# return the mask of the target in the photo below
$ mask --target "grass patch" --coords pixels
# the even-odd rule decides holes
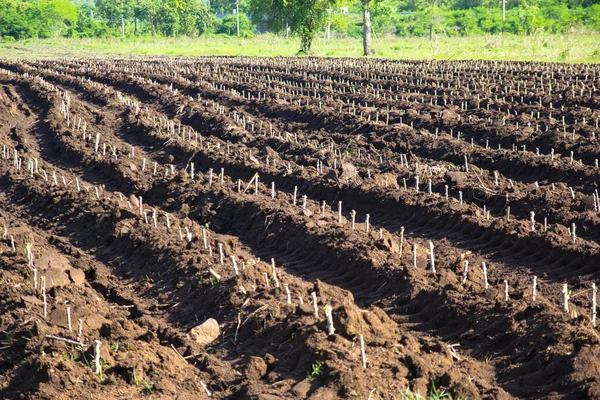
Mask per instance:
[[[600,33],[576,32],[567,34],[548,34],[542,33],[529,36],[493,35],[466,37],[450,37],[438,36],[431,42],[428,37],[420,38],[401,38],[393,36],[374,39],[373,47],[375,51],[374,57],[405,59],[470,59],[566,62],[600,62]],[[76,56],[84,57],[130,55],[164,56],[294,56],[301,45],[296,37],[288,39],[270,34],[264,34],[251,39],[225,37],[201,38],[65,39],[30,40],[12,43],[0,43],[0,57],[7,58],[69,57]],[[362,53],[362,40],[349,38],[327,40],[318,37],[313,45],[314,56],[359,57]]]

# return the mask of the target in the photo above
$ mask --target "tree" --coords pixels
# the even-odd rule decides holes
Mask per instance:
[[[240,16],[230,15],[225,17],[221,20],[221,24],[216,31],[216,33],[226,34],[234,37],[237,33],[238,21],[237,17],[239,17],[240,36],[246,38],[250,38],[254,37],[254,32],[255,26],[253,26],[251,22],[245,14],[238,15]]]
[[[157,32],[157,18],[159,10],[160,5],[154,0],[137,0],[137,1],[134,7],[134,17],[141,21],[145,21],[150,27],[151,32],[152,36],[156,36]]]
[[[450,4],[451,0],[408,0],[406,3],[413,12],[415,9],[424,13],[426,21],[429,31],[429,36],[430,40],[433,40],[433,35],[434,29],[436,25],[441,17],[441,13],[442,9],[446,8]]]
[[[29,5],[20,0],[0,0],[0,39],[8,38],[12,38],[17,40],[22,39],[29,38],[35,35],[35,29],[29,22],[28,13]]]
[[[174,0],[167,0],[160,5],[157,16],[157,24],[159,32],[164,35],[169,36],[175,36],[179,32],[180,26],[179,14],[176,8],[173,3]]]
[[[77,9],[74,4],[67,0],[43,0],[38,3],[39,15],[38,23],[39,29],[39,36],[46,37],[56,37],[64,34],[66,28],[74,28],[77,23]]]
[[[129,18],[133,17],[135,5],[133,0],[96,0],[96,7],[100,16],[106,19],[108,23],[108,25],[114,28],[121,26],[121,32],[122,36],[125,36],[125,20]]]
[[[105,22],[96,20],[93,16],[95,9],[92,1],[92,4],[86,3],[79,7],[78,10],[77,25],[73,33],[73,35],[80,37],[92,38],[93,37],[106,37],[110,36],[110,30]]]
[[[397,4],[396,0],[360,0],[359,6],[363,13],[363,45],[364,55],[366,56],[372,53],[371,41],[371,37],[373,29],[373,23],[381,29],[386,22],[391,24],[391,17],[397,10]]]
[[[218,22],[218,18],[210,12],[210,8],[206,5],[203,5],[200,9],[198,13],[198,17],[196,21],[196,27],[200,36],[206,33],[212,32],[215,26]]]
[[[180,27],[180,34],[189,36],[193,35],[193,33],[197,25],[197,19],[199,18],[200,10],[202,7],[200,0],[180,0],[177,9],[179,15]]]
[[[219,14],[232,14],[236,8],[236,0],[210,0],[210,8],[214,13]],[[246,12],[248,4],[246,0],[239,0],[238,4],[240,12],[242,13]]]
[[[367,56],[372,53],[371,46],[371,28],[370,5],[370,0],[362,0],[363,20],[363,45],[364,55]]]
[[[291,31],[299,36],[301,40],[301,48],[299,53],[304,54],[310,53],[312,43],[316,36],[318,29],[323,26],[327,16],[327,9],[331,7],[335,4],[335,0],[249,0],[249,12],[255,21],[265,21],[272,30],[276,32],[280,32],[289,27]]]

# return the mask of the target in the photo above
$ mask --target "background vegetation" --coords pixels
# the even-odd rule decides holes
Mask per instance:
[[[238,3],[233,0],[150,0],[0,0],[0,38],[6,42],[32,38],[151,37],[213,36],[217,35],[238,36],[237,28],[236,5],[240,12],[240,37],[253,38],[257,29],[261,32],[270,31],[288,35],[301,33],[302,28],[325,32],[328,26],[333,37],[360,37],[362,33],[362,1],[342,0],[242,0]],[[495,0],[370,0],[374,36],[428,36],[431,32],[448,36],[466,36],[502,33],[521,35],[530,35],[541,32],[563,33],[581,29],[600,31],[600,5],[598,0],[506,0],[506,19],[503,25],[501,1]]]
[[[359,56],[365,6],[370,11],[374,53],[379,56],[411,58],[456,58],[521,59],[559,61],[600,61],[600,0],[506,0],[506,12],[504,21],[501,0],[287,0],[155,0],[0,0],[0,56],[16,56],[94,54],[254,55],[295,55],[299,48],[319,55],[342,56]]]

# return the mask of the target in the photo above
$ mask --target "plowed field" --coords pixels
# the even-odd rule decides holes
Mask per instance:
[[[126,58],[0,61],[0,397],[47,399],[213,398],[256,399],[399,399],[411,392],[447,391],[454,398],[535,399],[600,398],[600,338],[596,324],[595,283],[600,275],[599,125],[600,111],[600,66],[505,62],[411,62],[365,59],[267,58]],[[219,324],[218,335],[193,329],[211,318]]]

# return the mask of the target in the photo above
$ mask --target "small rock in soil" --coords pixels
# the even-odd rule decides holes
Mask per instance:
[[[74,284],[78,286],[83,285],[85,282],[85,276],[84,272],[78,269],[69,269],[68,272],[69,275]]]
[[[193,328],[190,332],[190,337],[198,343],[202,345],[205,345],[210,343],[219,337],[220,331],[218,322],[214,319],[210,318],[203,323]]]
[[[249,381],[257,381],[261,379],[267,372],[267,364],[262,358],[258,357],[252,356],[247,364],[245,373],[246,377]]]

